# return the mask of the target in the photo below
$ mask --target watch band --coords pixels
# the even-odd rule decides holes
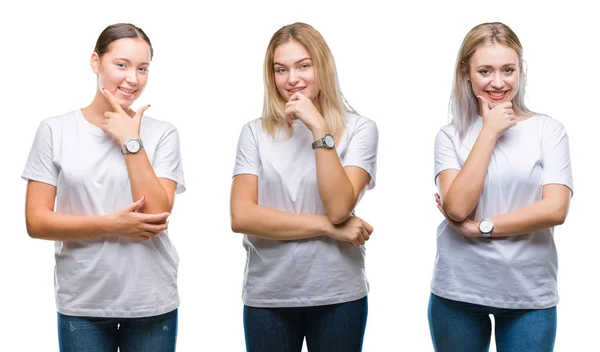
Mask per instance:
[[[321,147],[325,146],[324,139],[325,138],[322,138],[317,140],[312,143],[312,149],[320,148]]]

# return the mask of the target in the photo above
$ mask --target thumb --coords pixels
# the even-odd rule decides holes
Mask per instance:
[[[146,198],[145,194],[144,196],[135,202],[131,204],[125,208],[125,211],[130,212],[134,212],[140,209],[144,206]]]
[[[150,106],[150,104],[142,106],[140,109],[139,108],[134,117],[134,118],[139,120],[140,119],[141,119],[144,113]]]
[[[487,101],[481,96],[478,95],[477,98],[479,101],[482,111],[483,115],[490,111],[489,105]]]

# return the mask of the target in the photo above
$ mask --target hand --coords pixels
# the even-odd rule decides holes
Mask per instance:
[[[439,210],[446,219],[450,226],[451,226],[459,233],[465,237],[481,237],[481,234],[479,230],[478,223],[468,218],[461,222],[457,222],[451,219],[445,212],[442,206],[441,201],[439,194],[436,193],[435,195],[437,206]]]
[[[143,207],[145,203],[145,196],[139,200],[109,215],[109,222],[114,228],[113,232],[120,235],[132,238],[147,240],[157,235],[168,228],[168,223],[167,219],[170,213],[166,212],[158,214],[145,214],[136,211]]]
[[[334,225],[330,235],[330,237],[339,241],[350,243],[356,247],[363,245],[367,241],[368,241],[373,231],[372,226],[360,218],[355,216],[352,216],[344,222],[338,225]]]
[[[102,91],[112,106],[115,111],[108,111],[104,113],[105,119],[104,123],[101,127],[102,130],[109,135],[122,146],[129,138],[139,139],[142,114],[151,106],[147,105],[139,109],[133,117],[131,117],[123,110],[118,101],[109,91],[103,88]]]
[[[483,117],[483,128],[493,134],[497,138],[501,136],[507,130],[516,125],[516,117],[515,117],[511,102],[505,102],[498,105],[492,109],[490,109],[487,101],[482,96],[476,96],[479,100]]]
[[[313,104],[311,100],[305,97],[305,96],[298,92],[291,96],[287,104],[286,102],[285,116],[289,126],[291,126],[294,119],[298,119],[302,121],[307,128],[313,132],[325,130],[327,126],[325,120]]]

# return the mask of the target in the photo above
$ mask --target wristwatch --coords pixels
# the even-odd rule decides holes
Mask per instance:
[[[123,154],[123,155],[128,154],[134,154],[138,152],[143,146],[142,141],[139,139],[135,139],[131,138],[127,140],[125,144],[121,146],[121,150]]]
[[[483,237],[488,238],[492,237],[492,232],[494,228],[494,225],[491,219],[484,219],[482,220],[481,220],[478,227]]]
[[[335,144],[335,140],[333,136],[331,134],[327,134],[322,138],[317,140],[312,143],[312,148],[314,149],[318,148],[323,147],[330,149],[334,148]]]

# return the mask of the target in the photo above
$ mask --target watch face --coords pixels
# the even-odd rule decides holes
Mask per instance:
[[[482,233],[490,233],[493,229],[493,225],[492,221],[488,220],[489,219],[485,219],[481,221],[479,225],[479,228]]]
[[[140,147],[140,145],[138,141],[133,139],[131,139],[127,141],[126,146],[127,150],[131,153],[135,153],[139,151]]]
[[[335,141],[332,135],[328,134],[326,136],[325,134],[324,140],[325,146],[330,149],[334,147],[335,143]]]

